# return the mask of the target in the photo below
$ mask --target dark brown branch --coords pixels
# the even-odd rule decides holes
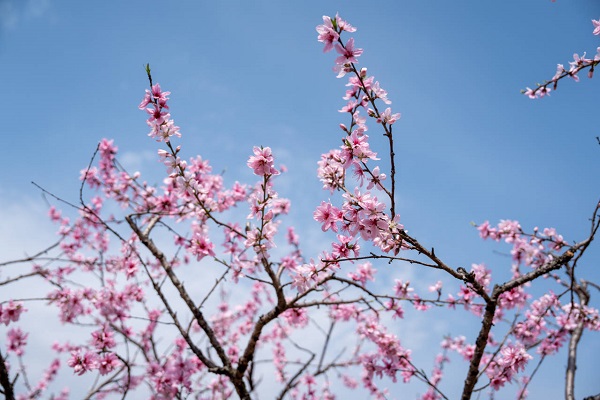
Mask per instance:
[[[553,90],[556,90],[558,85],[558,81],[563,79],[567,77],[575,77],[581,71],[585,69],[590,68],[593,74],[594,69],[600,62],[600,60],[588,60],[587,62],[583,62],[573,70],[563,70],[560,74],[549,81],[547,81],[542,84],[537,84],[536,88],[529,91],[522,90],[521,92],[531,97],[541,97],[549,92],[548,86],[551,85]],[[542,94],[538,94],[539,91]]]
[[[227,370],[231,368],[230,362],[224,350],[218,341],[214,332],[204,317],[201,311],[197,308],[180,281],[172,270],[171,266],[166,257],[156,246],[152,240],[144,234],[131,218],[127,215],[126,219],[132,229],[139,238],[141,242],[153,255],[161,264],[167,275],[194,316],[199,325],[205,333]],[[206,366],[214,372],[223,374],[225,372],[218,367],[198,349],[195,353]],[[190,346],[196,347],[190,339],[188,335],[183,333],[186,331],[181,326],[180,331]],[[159,295],[164,304],[168,307],[168,301],[162,296],[162,291],[158,290]]]
[[[530,272],[501,285],[496,285],[493,290],[491,296],[486,300],[487,304],[482,322],[482,326],[476,341],[476,346],[473,357],[471,360],[464,386],[462,396],[462,400],[467,400],[471,398],[479,373],[479,365],[484,353],[491,328],[493,325],[493,319],[500,295],[506,292],[538,278],[562,267],[575,257],[576,253],[584,252],[593,239],[597,229],[592,229],[592,235],[585,240],[573,246],[559,256],[558,256],[548,263]],[[594,215],[598,212],[597,206]]]
[[[5,400],[15,400],[14,387],[14,383],[10,381],[10,379],[6,365],[6,361],[1,352],[0,353],[0,385],[3,389],[3,393],[5,397]]]
[[[293,377],[288,380],[288,382],[285,387],[277,398],[277,400],[282,400],[288,391],[295,387],[298,383],[298,379],[304,371],[308,368],[315,357],[315,354],[312,354],[308,361],[305,363],[303,365],[296,373]]]
[[[567,366],[565,378],[565,400],[575,400],[575,375],[577,367],[577,351],[579,342],[583,333],[585,321],[583,319],[577,323],[577,325],[572,333],[569,341]],[[590,296],[584,281],[582,285],[576,284],[574,290],[578,296],[580,301],[580,306],[583,308],[588,304]]]
[[[0,263],[0,267],[13,264],[30,262],[39,259],[41,255],[48,253],[50,251],[55,248],[61,243],[62,239],[62,237],[60,240],[48,247],[31,256],[26,257],[21,259],[8,261]]]
[[[474,353],[470,365],[465,382],[462,395],[462,400],[469,400],[473,392],[479,372],[479,365],[483,356],[491,328],[493,325],[493,319],[497,305],[495,301],[489,301],[486,306],[483,320],[482,321],[482,327],[476,340]]]

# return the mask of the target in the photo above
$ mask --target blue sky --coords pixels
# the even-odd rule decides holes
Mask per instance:
[[[280,181],[282,194],[292,199],[293,216],[309,244],[319,242],[311,217],[314,206],[330,195],[321,191],[315,172],[320,154],[340,144],[339,122],[347,122],[337,111],[344,103],[345,80],[336,79],[332,70],[334,54],[323,54],[314,29],[324,14],[339,14],[357,27],[356,46],[366,49],[360,61],[389,93],[394,111],[403,113],[395,128],[397,150],[399,211],[408,230],[456,265],[486,262],[501,276],[509,271],[509,261],[493,252],[500,248],[480,241],[469,223],[517,218],[524,228],[553,226],[570,241],[581,240],[587,231],[587,220],[600,194],[598,183],[600,169],[597,120],[598,78],[563,82],[551,97],[532,102],[518,91],[553,76],[557,63],[568,64],[574,52],[594,55],[600,39],[592,35],[591,18],[600,19],[600,3],[594,0],[552,2],[548,0],[479,2],[383,1],[370,2],[332,1],[277,1],[161,2],[154,1],[96,2],[37,0],[0,0],[0,67],[4,90],[0,105],[5,116],[1,128],[5,151],[0,159],[0,214],[6,222],[0,230],[6,254],[39,246],[52,234],[41,229],[34,235],[30,228],[42,226],[45,204],[31,180],[70,201],[78,198],[78,177],[102,137],[114,138],[128,165],[159,181],[161,168],[155,161],[156,143],[146,137],[145,114],[136,109],[148,84],[142,65],[150,63],[155,81],[171,92],[171,114],[183,133],[182,145],[187,155],[202,154],[231,181],[252,179],[245,162],[254,145],[272,146],[278,160],[288,166],[289,174]],[[584,336],[589,366],[600,356],[598,335]],[[585,275],[600,283],[597,266],[600,256],[598,248],[590,250]],[[579,396],[600,392],[598,383],[583,376],[588,369],[581,367]],[[562,366],[556,375],[549,374],[543,379],[562,379]]]

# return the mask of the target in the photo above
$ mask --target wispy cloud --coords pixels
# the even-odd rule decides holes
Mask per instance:
[[[21,22],[44,17],[50,9],[51,4],[51,0],[0,0],[0,29],[7,30],[16,29]]]
[[[125,169],[131,173],[143,170],[145,166],[151,165],[156,163],[159,158],[156,152],[148,151],[129,151],[119,154],[119,160]]]

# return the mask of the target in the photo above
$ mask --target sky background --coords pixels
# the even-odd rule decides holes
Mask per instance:
[[[31,181],[74,203],[79,195],[79,171],[86,167],[100,138],[114,138],[121,152],[121,160],[129,169],[142,171],[149,181],[160,181],[162,168],[156,161],[157,144],[147,137],[146,115],[137,109],[148,82],[142,66],[150,62],[154,80],[171,93],[171,114],[183,135],[181,144],[187,157],[199,154],[211,161],[215,171],[224,171],[228,182],[254,180],[245,163],[254,145],[271,146],[278,161],[290,170],[280,181],[279,192],[292,200],[292,217],[308,250],[317,249],[321,239],[319,226],[311,220],[314,207],[329,196],[316,177],[316,163],[322,153],[341,145],[338,124],[348,120],[336,111],[344,105],[345,79],[336,79],[332,69],[335,54],[323,54],[315,29],[325,15],[339,14],[359,29],[354,35],[357,46],[366,49],[359,61],[388,90],[394,112],[403,113],[395,127],[398,176],[398,209],[408,230],[456,267],[485,261],[500,279],[509,275],[510,261],[500,253],[509,249],[480,241],[470,223],[516,218],[526,230],[553,226],[570,242],[583,239],[588,231],[588,219],[599,196],[598,80],[562,81],[556,93],[535,102],[520,94],[520,90],[552,77],[557,63],[568,65],[574,52],[595,55],[600,38],[592,35],[592,19],[600,19],[600,3],[594,0],[552,2],[548,0],[479,2],[469,1],[277,1],[160,2],[156,1],[96,2],[37,0],[0,0],[0,72],[4,89],[0,101],[4,117],[0,129],[4,150],[0,162],[0,259],[9,259],[49,244],[54,229],[45,219],[46,201]],[[599,336],[587,333],[583,338],[577,396],[600,393],[599,381],[594,376],[600,356]],[[565,358],[557,357],[542,370],[539,384],[532,387],[532,399],[562,388]],[[589,253],[581,275],[600,283],[600,252],[597,245]],[[373,147],[384,142],[372,131]]]

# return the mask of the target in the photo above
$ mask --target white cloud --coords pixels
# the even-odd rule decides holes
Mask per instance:
[[[158,157],[157,153],[149,150],[143,151],[127,151],[119,154],[118,160],[128,172],[132,173],[143,170],[142,166],[146,166],[149,164],[156,164]]]
[[[29,198],[22,198],[15,201],[9,202],[0,198],[0,221],[2,221],[0,231],[0,260],[4,261],[23,257],[29,255],[46,247],[55,241],[54,233],[56,232],[56,227],[52,225],[47,215],[48,208],[40,197],[36,200]]]
[[[7,29],[15,29],[18,25],[24,21],[45,17],[50,10],[51,4],[50,0],[0,0],[0,28]]]

